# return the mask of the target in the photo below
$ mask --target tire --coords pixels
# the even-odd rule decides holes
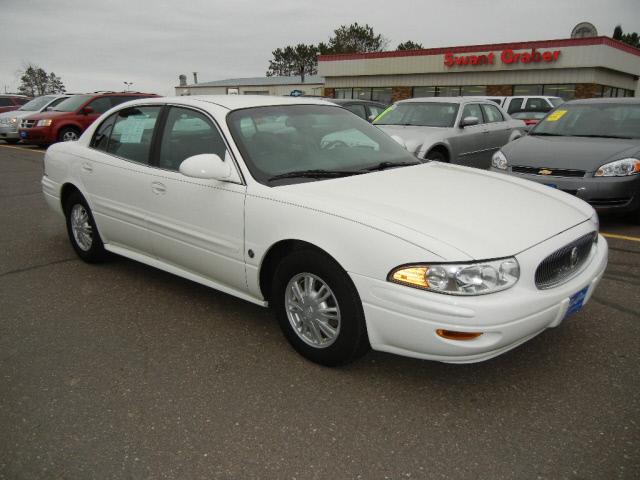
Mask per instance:
[[[64,208],[69,239],[77,255],[84,261],[88,263],[98,263],[102,261],[106,258],[106,251],[97,229],[92,213],[85,199],[80,193],[76,191],[71,194],[67,200]]]
[[[438,150],[432,150],[427,153],[425,157],[426,160],[429,160],[443,162],[447,162],[448,160],[444,153]]]
[[[71,127],[64,127],[59,131],[58,136],[58,141],[62,142],[69,141],[76,141],[80,138],[80,133],[77,128]]]
[[[328,256],[313,250],[302,250],[293,253],[283,259],[276,269],[272,286],[272,307],[284,335],[296,351],[306,358],[316,363],[332,367],[346,364],[353,361],[363,355],[370,349],[361,301],[355,286],[347,274],[338,263]]]
[[[16,144],[21,140],[17,139],[4,139],[7,144],[14,145]]]

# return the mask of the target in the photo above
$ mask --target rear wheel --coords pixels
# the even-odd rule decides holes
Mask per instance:
[[[72,127],[65,127],[60,130],[58,136],[58,140],[62,142],[69,141],[77,141],[80,136],[80,132],[76,128]]]
[[[68,236],[73,247],[80,258],[86,262],[91,263],[96,263],[104,260],[106,253],[104,246],[99,234],[91,211],[85,199],[80,193],[76,191],[70,195],[65,204],[65,212]]]
[[[311,361],[328,366],[336,366],[348,363],[368,352],[369,346],[361,300],[355,287],[346,272],[329,256],[313,250],[295,252],[284,258],[276,270],[271,298],[276,317],[285,336],[296,351]]]

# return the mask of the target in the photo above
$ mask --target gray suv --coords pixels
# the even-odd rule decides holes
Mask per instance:
[[[18,129],[21,119],[26,116],[45,111],[49,108],[52,108],[64,100],[70,97],[70,94],[61,94],[59,95],[46,95],[37,97],[21,106],[19,109],[7,112],[0,113],[0,140],[4,140],[8,143],[17,143],[20,139]]]
[[[405,100],[396,103],[375,119],[374,124],[397,140],[401,140],[409,151],[421,159],[442,161],[480,168],[489,168],[492,154],[501,147],[511,141],[522,136],[525,125],[524,121],[511,119],[508,114],[493,102],[476,98],[454,97],[430,97]]]

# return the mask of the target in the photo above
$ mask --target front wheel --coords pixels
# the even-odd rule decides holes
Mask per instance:
[[[65,204],[65,213],[68,236],[73,247],[79,257],[86,262],[91,263],[96,263],[104,260],[106,253],[103,243],[99,234],[91,211],[84,197],[79,192],[75,192],[70,195]]]
[[[445,154],[438,150],[435,150],[428,152],[425,158],[427,160],[443,162],[447,162],[447,156],[446,158]]]
[[[345,271],[330,257],[314,250],[296,251],[284,258],[276,270],[271,298],[276,317],[285,336],[297,352],[312,361],[327,366],[336,366],[348,363],[368,352],[369,346],[361,300],[353,283]]]
[[[76,141],[80,138],[80,134],[77,129],[70,127],[66,127],[61,129],[58,135],[58,140],[62,142],[71,141]]]

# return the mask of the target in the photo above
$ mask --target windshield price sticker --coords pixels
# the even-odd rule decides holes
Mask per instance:
[[[546,121],[553,122],[557,121],[564,116],[567,112],[567,110],[556,110],[556,111],[549,115],[546,119]]]

